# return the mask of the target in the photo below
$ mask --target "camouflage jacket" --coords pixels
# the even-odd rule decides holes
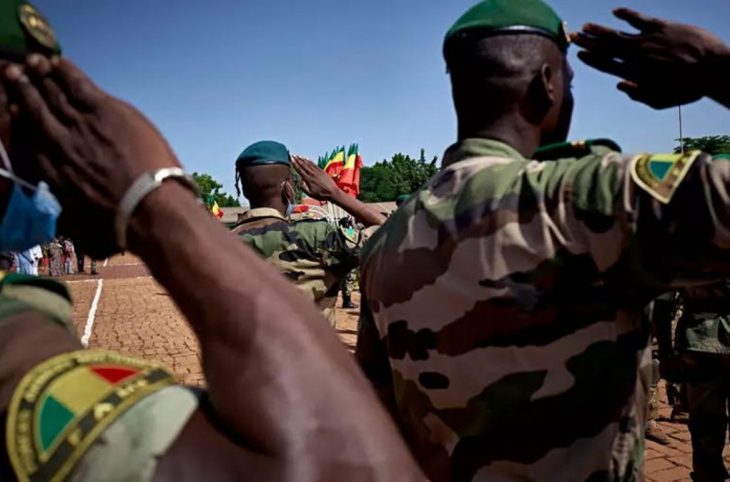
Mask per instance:
[[[361,264],[362,311],[357,352],[359,362],[400,425],[415,454],[432,480],[501,480],[620,481],[641,479],[646,398],[651,372],[647,325],[640,320],[643,307],[655,296],[675,286],[728,273],[730,269],[730,161],[713,161],[705,154],[625,156],[599,144],[572,145],[572,155],[553,157],[551,162],[530,161],[502,142],[469,138],[447,150],[443,169],[390,218],[365,246]]]
[[[334,325],[336,300],[341,284],[349,271],[358,266],[361,241],[359,237],[351,239],[340,227],[323,220],[305,220],[289,222],[276,210],[267,208],[260,208],[249,211],[235,231],[243,242],[255,250],[278,269],[313,300],[331,324]],[[278,220],[266,225],[257,222],[266,218]]]
[[[716,284],[686,288],[681,291],[682,315],[677,326],[676,335],[676,349],[680,352],[689,351],[730,355],[730,281],[724,281]]]

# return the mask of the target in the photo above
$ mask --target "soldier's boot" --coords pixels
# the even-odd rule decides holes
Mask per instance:
[[[671,445],[671,441],[667,435],[663,433],[661,429],[655,420],[650,420],[647,424],[645,435],[646,439],[653,441],[661,445],[667,446]]]
[[[344,309],[357,309],[358,305],[354,304],[349,296],[343,296],[343,300],[342,307]]]

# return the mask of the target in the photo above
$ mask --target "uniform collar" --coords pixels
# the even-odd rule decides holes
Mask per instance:
[[[516,150],[507,144],[498,140],[481,138],[467,138],[453,145],[446,150],[443,161],[443,167],[457,163],[467,159],[478,157],[504,157],[517,160],[525,160],[525,158]]]
[[[283,220],[288,221],[279,211],[273,208],[258,208],[252,209],[248,211],[241,216],[241,223],[242,223],[262,218],[275,218]]]

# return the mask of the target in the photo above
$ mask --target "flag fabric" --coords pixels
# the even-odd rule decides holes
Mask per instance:
[[[211,214],[215,217],[219,219],[223,218],[223,212],[220,208],[213,194],[210,194],[206,199],[206,204]]]
[[[360,172],[363,165],[363,161],[361,156],[359,153],[359,147],[356,143],[349,147],[347,158],[344,167],[336,181],[339,187],[351,196],[356,197],[360,192]]]
[[[335,149],[326,159],[320,166],[328,175],[334,179],[338,178],[344,167],[345,159],[345,150],[344,146]]]
[[[360,192],[360,171],[363,165],[363,161],[357,144],[352,144],[346,152],[345,146],[337,148],[332,152],[318,158],[318,166],[333,179],[334,179],[338,187],[355,198]]]

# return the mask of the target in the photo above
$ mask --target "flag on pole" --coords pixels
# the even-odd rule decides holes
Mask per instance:
[[[359,153],[359,146],[356,144],[352,144],[349,148],[345,163],[339,176],[336,180],[337,184],[340,188],[351,196],[356,197],[360,192],[360,172],[363,165],[363,161],[361,156]]]
[[[345,149],[344,146],[335,149],[332,154],[330,154],[320,161],[319,167],[325,171],[329,176],[336,180],[338,178],[344,167],[345,159]]]
[[[219,219],[223,218],[223,212],[220,208],[214,196],[212,194],[207,197],[206,202],[209,210],[213,216]]]

